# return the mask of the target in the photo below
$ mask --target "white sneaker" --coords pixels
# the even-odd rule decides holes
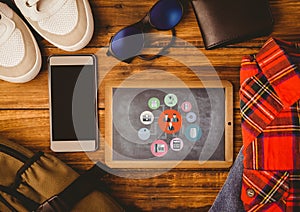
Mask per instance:
[[[39,73],[41,66],[41,56],[39,48],[35,39],[29,29],[19,16],[9,7],[5,4],[0,2],[0,79],[10,82],[23,83],[31,80]]]
[[[36,31],[44,38],[57,47],[67,51],[76,51],[86,46],[92,38],[94,30],[94,23],[91,9],[88,0],[14,0],[21,12]]]

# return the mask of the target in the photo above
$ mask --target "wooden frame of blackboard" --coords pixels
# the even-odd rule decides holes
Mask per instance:
[[[173,81],[152,81],[148,82],[142,81],[110,82],[105,84],[105,103],[106,107],[105,114],[105,162],[109,167],[114,168],[185,168],[228,168],[232,165],[233,159],[233,89],[232,84],[228,81],[221,80],[219,81],[190,81],[183,84]],[[113,160],[113,88],[147,88],[151,89],[156,88],[187,88],[224,88],[225,92],[225,123],[224,121],[225,134],[224,138],[225,142],[224,148],[225,156],[225,160],[219,161],[218,160],[208,161],[191,160],[185,161],[186,160],[178,161],[174,160],[170,161],[164,160],[151,161],[143,160]]]

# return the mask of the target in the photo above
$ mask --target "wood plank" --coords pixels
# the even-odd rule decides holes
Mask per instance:
[[[214,170],[193,169],[191,170],[186,169],[170,170],[159,176],[149,178],[149,176],[154,176],[161,173],[156,170],[124,170],[118,170],[123,178],[116,176],[109,176],[104,179],[114,196],[122,200],[125,205],[134,205],[147,211],[157,210],[167,205],[171,209],[185,208],[186,209],[193,209],[211,205],[224,182],[228,173],[228,169]],[[49,150],[49,115],[48,110],[0,110],[0,134],[34,151],[43,151],[53,154],[80,172],[89,168],[95,163],[89,159],[103,161],[103,141],[100,150],[89,155],[82,153],[54,153]],[[99,113],[101,120],[104,120],[104,114],[101,109]],[[104,125],[101,121],[101,133],[104,129]]]
[[[176,172],[171,171],[157,177],[138,180],[123,180],[116,178],[105,179],[106,182],[110,182],[115,185],[112,187],[114,195],[120,198],[125,197],[127,202],[129,202],[146,211],[158,210],[164,208],[169,210],[174,209],[172,210],[178,209],[185,210],[198,209],[205,206],[210,206],[214,200],[215,197],[218,190],[222,185],[227,176],[227,174],[223,172],[216,173],[213,171],[204,172],[183,170]]]
[[[123,80],[134,79],[146,80],[150,78],[154,80],[163,78],[163,75],[176,77],[183,81],[192,81],[199,80],[197,74],[201,75],[201,79],[213,79],[218,78],[228,80],[233,84],[234,92],[234,159],[242,146],[241,121],[239,109],[239,69],[242,56],[257,53],[266,40],[271,36],[294,42],[299,41],[300,17],[300,0],[269,0],[274,20],[273,32],[268,36],[252,39],[236,44],[213,50],[205,50],[201,34],[193,10],[189,7],[183,19],[176,28],[178,39],[167,55],[152,61],[144,61],[137,58],[130,65],[120,62],[111,57],[107,57],[106,53],[110,38],[120,29],[136,22],[142,18],[157,0],[142,1],[122,0],[90,0],[95,20],[95,32],[92,40],[87,47],[74,53],[95,53],[99,59],[99,71],[101,84],[99,88],[99,109],[101,140],[101,146],[99,150],[90,154],[80,153],[52,153],[49,148],[49,118],[47,57],[53,54],[65,54],[69,53],[57,48],[38,36],[38,42],[41,48],[43,59],[43,67],[38,77],[29,83],[21,84],[14,84],[0,81],[0,134],[34,151],[43,151],[53,154],[81,173],[92,166],[96,160],[104,161],[104,131],[105,127],[104,118],[105,107],[104,100],[104,87],[105,83],[116,80]],[[119,169],[118,171],[124,178],[108,175],[103,179],[114,196],[118,198],[127,206],[131,205],[146,211],[176,211],[207,211],[226,179],[229,169],[213,170],[194,169],[190,170],[181,169],[177,170],[170,170],[162,175],[156,170],[134,170]],[[166,45],[166,39],[157,39],[146,52],[158,52],[160,47]],[[158,32],[154,30],[150,32],[169,36],[169,32]],[[211,63],[216,72],[209,69],[207,61]],[[189,69],[197,69],[196,74]],[[155,177],[149,178],[150,175],[160,175]]]
[[[104,94],[105,92],[104,87],[105,83],[113,80],[111,79],[120,81],[134,78],[141,80],[163,79],[164,74],[166,78],[172,76],[184,81],[199,81],[199,77],[202,80],[219,80],[225,79],[231,82],[234,87],[234,107],[238,109],[239,105],[238,91],[239,89],[239,67],[220,67],[212,68],[203,67],[203,68],[192,66],[188,68],[177,63],[169,64],[166,59],[163,59],[162,65],[157,62],[153,65],[149,64],[142,64],[134,66],[123,65],[119,66],[119,65],[108,71],[108,68],[102,66],[101,62],[99,62],[99,66],[100,84],[98,92],[99,92],[99,107],[104,109]],[[38,77],[30,82],[23,84],[16,84],[0,81],[0,109],[11,108],[20,109],[33,108],[40,109],[38,108],[49,109],[48,90],[48,70],[43,70],[39,73]],[[197,70],[193,73],[190,68]]]
[[[35,79],[27,83],[21,84],[17,84],[0,81],[0,109],[18,109],[37,108],[35,109],[42,108],[48,108],[49,95],[48,94],[48,74],[44,69]]]
[[[181,208],[183,210],[198,209],[205,206],[210,206],[214,200],[219,188],[221,188],[223,183],[227,176],[227,174],[221,171],[220,172],[210,171],[203,172],[195,170],[191,171],[187,170],[182,170],[180,171],[170,171],[157,177],[151,178],[137,179],[122,178],[107,176],[104,180],[111,185],[112,193],[115,196],[126,202],[130,205],[134,205],[146,211],[150,211],[162,209],[164,208],[170,210],[170,209],[177,210]],[[141,174],[134,173],[138,176]]]
[[[179,61],[184,61],[191,66],[207,65],[207,59],[215,67],[229,66],[230,67],[239,67],[241,62],[242,56],[257,53],[261,47],[243,48],[221,48],[213,50],[207,50],[200,48],[198,48],[187,41],[184,41],[183,45],[173,47],[169,49],[169,53],[163,57],[150,61],[145,61],[137,58],[130,64],[126,64],[106,55],[108,48],[106,47],[99,47],[85,48],[76,52],[76,53],[81,54],[96,54],[99,60],[100,69],[105,68],[111,67],[111,65],[119,65],[128,67],[135,66],[165,66],[173,66],[174,64],[178,66],[180,63],[176,62],[174,59],[179,57]],[[56,48],[48,48],[43,51],[44,61],[46,64],[46,57],[53,54],[66,54],[66,52]],[[155,52],[159,52],[160,48],[148,48],[147,50]],[[169,60],[173,58],[173,60]],[[204,55],[205,57],[201,56]]]
[[[105,110],[99,110],[100,130],[100,148],[98,151],[89,153],[88,154],[82,153],[55,153],[50,150],[50,141],[49,110],[45,109],[37,110],[36,109],[32,110],[27,109],[25,110],[20,109],[16,110],[0,110],[0,134],[34,151],[42,151],[56,155],[58,157],[67,163],[74,165],[74,167],[84,170],[90,167],[94,163],[92,162],[98,160],[104,162],[105,117]],[[235,132],[240,132],[240,118],[239,111],[235,110],[234,113],[234,148],[235,146],[234,155],[236,156],[241,146],[241,135]]]
[[[96,25],[95,34],[92,41],[89,45],[89,47],[100,47],[108,45],[110,37],[114,35],[116,32],[124,27],[139,21],[149,10],[156,1],[157,0],[143,1],[135,1],[134,4],[130,0],[122,1],[115,0],[109,1],[90,1],[91,3]],[[295,41],[299,39],[299,22],[290,20],[300,20],[300,15],[298,9],[300,4],[298,0],[270,0],[270,5],[274,20],[274,28],[272,34],[270,35],[291,41]],[[191,6],[189,6],[184,18],[176,28],[177,32],[177,36],[190,42],[194,45],[200,48],[203,48],[203,43],[199,28],[197,24],[196,19]],[[229,47],[247,47],[251,48],[256,47],[260,47],[269,36],[259,38],[250,40],[237,44],[232,45]],[[44,40],[42,43],[46,47],[54,47]]]

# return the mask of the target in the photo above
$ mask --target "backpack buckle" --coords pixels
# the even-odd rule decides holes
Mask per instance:
[[[35,211],[36,212],[64,212],[69,211],[69,209],[68,207],[63,200],[62,201],[60,197],[56,195],[47,200],[38,207]]]

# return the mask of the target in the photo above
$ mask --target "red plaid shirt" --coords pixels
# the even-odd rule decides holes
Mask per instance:
[[[241,86],[240,90],[242,125],[242,130],[244,146],[244,169],[242,191],[241,198],[247,211],[300,211],[300,100],[300,70],[297,68],[300,63],[300,49],[297,44],[294,44],[275,39],[269,39],[256,56],[247,56],[243,58],[241,68]]]

